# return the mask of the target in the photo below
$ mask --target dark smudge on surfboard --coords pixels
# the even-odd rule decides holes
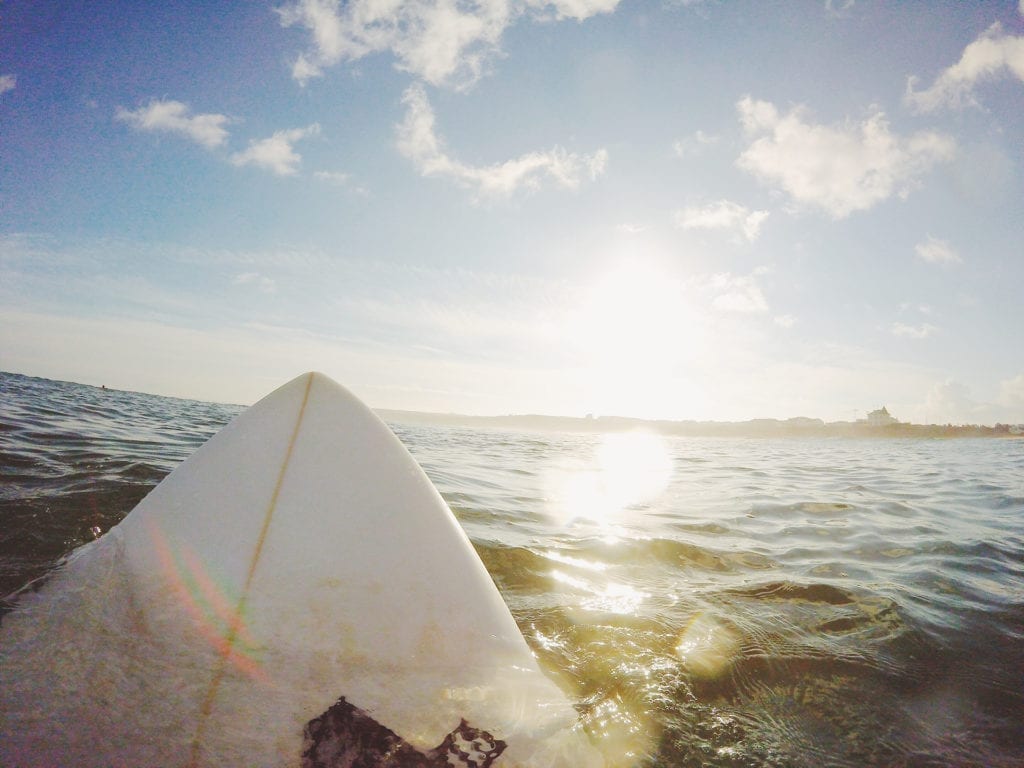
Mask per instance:
[[[436,768],[489,768],[504,751],[507,745],[487,732],[473,727],[464,720],[434,749],[427,751],[418,750],[362,710],[348,703],[343,696],[323,714],[309,722],[305,728],[301,768]]]

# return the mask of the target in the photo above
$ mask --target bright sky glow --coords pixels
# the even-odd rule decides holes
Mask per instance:
[[[172,395],[248,403],[304,370],[323,369],[376,407],[471,413],[597,414],[726,420],[798,416],[851,420],[883,405],[904,421],[965,423],[1024,422],[1024,12],[1019,1],[923,4],[825,0],[778,4],[704,1],[482,0],[476,2],[295,0],[226,4],[189,2],[7,3],[0,24],[0,369]]]

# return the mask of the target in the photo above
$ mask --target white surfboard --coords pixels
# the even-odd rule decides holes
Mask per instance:
[[[426,476],[388,428],[354,396],[322,374],[310,373],[291,381],[240,415],[161,482],[125,519],[100,539],[79,549],[38,591],[25,594],[0,626],[0,766],[346,766],[363,742],[346,743],[346,722],[371,723],[416,753],[438,758],[441,742],[468,756],[466,765],[595,767],[604,763],[576,724],[578,716],[562,691],[544,675],[464,532]]]

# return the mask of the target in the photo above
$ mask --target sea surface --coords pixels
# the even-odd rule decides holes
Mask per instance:
[[[1024,765],[1024,439],[675,439],[639,432],[600,434],[533,433],[395,424],[390,424],[437,486],[468,533],[543,667],[569,691],[593,740],[624,766],[866,766],[1017,768]],[[69,550],[108,531],[171,470],[242,409],[0,373],[0,597],[46,575]]]

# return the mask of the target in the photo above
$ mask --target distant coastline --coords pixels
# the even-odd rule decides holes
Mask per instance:
[[[374,410],[384,421],[409,425],[431,425],[535,431],[595,433],[644,429],[671,436],[714,437],[781,437],[913,438],[1024,438],[1024,425],[956,425],[916,424],[900,422],[882,425],[873,425],[863,422],[825,422],[820,419],[801,417],[786,419],[754,419],[741,422],[648,420],[636,418],[606,416],[594,417],[566,417],[537,415],[475,416],[381,409]]]
[[[764,418],[735,422],[683,420],[651,420],[619,416],[574,417],[526,414],[518,415],[483,416],[373,408],[374,412],[385,422],[412,425],[433,425],[525,431],[593,433],[639,430],[647,430],[670,436],[763,438],[774,437],[931,438],[1024,438],[1024,424],[968,425],[925,425],[902,422],[871,424],[866,421],[848,422],[825,422],[818,418],[796,417],[783,420]],[[63,381],[1,370],[0,375],[40,380]],[[126,391],[77,382],[63,382],[113,392]],[[167,395],[151,395],[176,400],[195,400]],[[222,403],[241,410],[247,406]]]

